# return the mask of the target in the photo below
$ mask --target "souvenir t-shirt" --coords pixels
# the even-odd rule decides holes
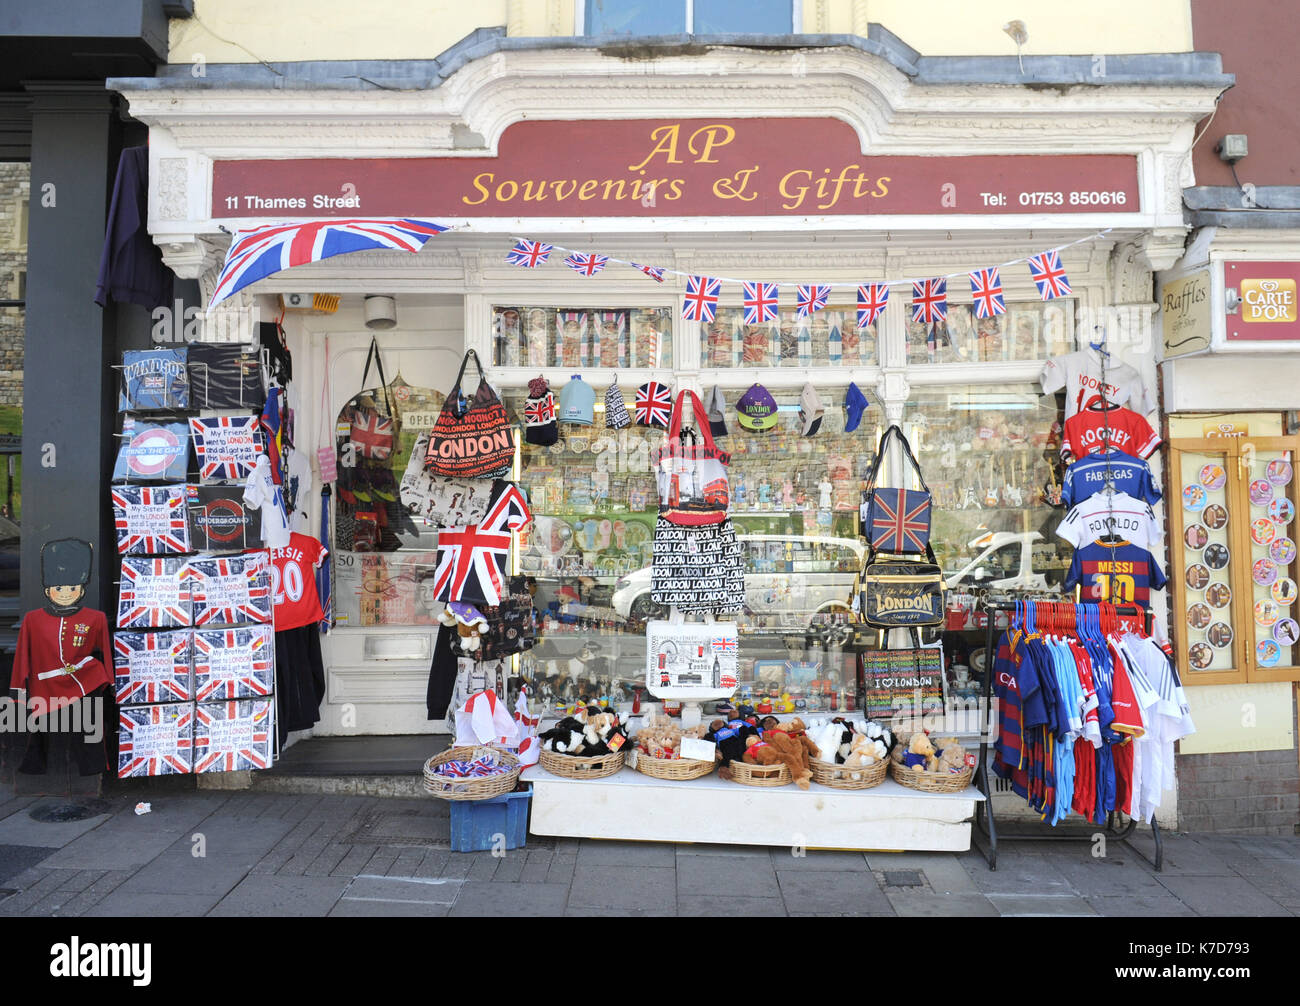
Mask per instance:
[[[324,616],[316,588],[315,573],[328,556],[328,550],[316,539],[300,533],[292,533],[287,547],[271,549],[275,622],[276,632],[320,622]]]
[[[235,343],[195,343],[188,347],[188,371],[190,400],[192,408],[212,408],[261,409],[265,400],[259,353],[255,348]]]
[[[244,479],[251,472],[262,449],[258,416],[236,416],[192,417],[189,422],[199,466],[200,477],[204,479]]]
[[[259,456],[256,465],[246,481],[243,496],[246,506],[261,510],[262,541],[268,548],[283,548],[289,545],[290,529],[282,487],[273,483],[269,459],[264,454]]]
[[[243,489],[237,485],[190,485],[186,487],[188,513],[192,543],[195,551],[239,551],[260,545],[260,515],[257,509],[244,506]]]
[[[137,421],[136,417],[128,416],[124,420],[120,444],[112,478],[116,480],[159,480],[176,481],[185,479],[189,454],[189,436],[184,423],[153,423]]]
[[[272,622],[272,603],[267,556],[263,552],[227,557],[193,558],[186,567],[185,576],[190,592],[194,625],[198,628],[254,622],[263,624]]]
[[[1044,393],[1053,393],[1062,389],[1066,391],[1065,414],[1067,420],[1081,410],[1103,404],[1118,405],[1131,402],[1134,408],[1144,414],[1155,410],[1155,402],[1135,369],[1112,355],[1105,363],[1105,381],[1102,380],[1102,355],[1094,350],[1088,349],[1047,360],[1039,379]]]
[[[1162,537],[1155,515],[1150,506],[1123,493],[1102,493],[1090,497],[1073,507],[1057,528],[1057,534],[1076,548],[1107,536],[1119,537],[1152,551],[1161,543]]]
[[[135,351],[125,351],[123,355],[122,390],[119,399],[118,411],[140,410],[185,409],[190,407],[189,388],[187,378],[187,348]]]
[[[111,494],[119,554],[172,554],[192,551],[185,509],[185,485],[151,486],[112,486]]]
[[[1127,541],[1113,545],[1092,542],[1076,550],[1064,582],[1067,590],[1081,585],[1083,601],[1105,601],[1118,605],[1134,604],[1144,608],[1149,607],[1151,589],[1161,589],[1168,581],[1159,564],[1149,551]]]
[[[1084,409],[1066,420],[1061,449],[1061,455],[1082,458],[1091,453],[1111,448],[1134,457],[1147,458],[1161,442],[1159,435],[1141,415],[1127,408],[1115,407],[1107,409]]]
[[[1085,500],[1109,486],[1135,499],[1154,504],[1161,499],[1161,492],[1156,486],[1147,462],[1115,450],[1093,452],[1075,461],[1067,470],[1063,480],[1062,497],[1067,506],[1072,506]]]

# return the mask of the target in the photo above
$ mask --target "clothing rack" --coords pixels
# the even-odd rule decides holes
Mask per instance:
[[[982,712],[985,718],[981,725],[980,752],[975,780],[985,799],[976,805],[976,823],[988,842],[987,848],[979,848],[991,871],[997,870],[998,833],[992,809],[992,794],[989,776],[989,747],[990,725],[988,721],[992,708],[992,687],[997,641],[996,614],[1000,612],[1013,613],[1017,607],[1016,603],[994,602],[983,606],[989,615],[986,633],[986,659],[982,692]],[[1152,859],[1130,844],[1129,848],[1153,866],[1156,872],[1163,872],[1163,842],[1159,826],[1153,814],[1151,825],[1156,855]],[[1115,829],[1117,812],[1113,811],[1107,816],[1106,833],[1117,841],[1127,842],[1137,828],[1137,819],[1129,818],[1123,828]],[[1018,834],[1004,836],[1019,841],[1078,841],[1091,840],[1091,836],[1062,835],[1056,834]],[[1142,615],[1145,632],[1150,635],[1153,620],[1150,611],[1136,606],[1112,606],[1115,613],[1124,616]]]

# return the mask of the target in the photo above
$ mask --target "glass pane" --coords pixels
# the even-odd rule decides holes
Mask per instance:
[[[791,0],[694,0],[694,34],[742,33],[747,34],[790,34],[793,29],[793,6]]]
[[[1243,477],[1248,478],[1249,518],[1254,654],[1259,667],[1295,667],[1300,631],[1296,608],[1297,586],[1294,458],[1291,451],[1273,450],[1250,451],[1248,441],[1243,447]]]
[[[30,165],[24,162],[0,163],[0,301],[18,301],[14,306],[0,307],[0,454],[4,455],[3,485],[0,498],[0,613],[7,616],[2,634],[11,644],[14,636],[9,627],[16,624],[19,612],[19,557],[22,516],[22,495],[23,361],[25,334],[25,307],[21,305],[26,292]]]
[[[1074,300],[1056,300],[1045,303],[1031,301],[1008,303],[1006,314],[986,319],[976,319],[972,305],[949,303],[946,322],[925,324],[912,321],[910,302],[901,305],[908,311],[907,334],[909,362],[969,363],[1044,359],[1072,351],[1075,304]],[[901,301],[908,291],[896,289],[890,296],[898,295]],[[950,280],[950,295],[962,280]]]
[[[672,367],[672,308],[554,308],[497,306],[492,309],[493,343],[493,362],[499,366],[547,367],[551,366],[623,368]]]
[[[742,308],[719,308],[713,323],[702,323],[700,334],[704,368],[781,366],[796,367],[874,365],[877,360],[877,331],[874,325],[862,330],[855,327],[856,309],[852,304],[839,304],[822,310],[805,319],[799,319],[794,309],[781,311],[777,321],[758,325],[744,325]]]
[[[585,24],[587,35],[647,35],[682,34],[686,32],[685,0],[673,0],[654,2],[650,0],[586,0]],[[791,21],[787,15],[787,31]]]
[[[1233,614],[1232,581],[1237,559],[1231,555],[1234,519],[1228,487],[1230,481],[1225,456],[1220,453],[1188,453],[1182,453],[1178,481],[1178,504],[1183,507],[1184,540],[1170,545],[1183,548],[1185,609],[1183,613],[1183,627],[1187,635],[1188,664],[1191,671],[1227,670],[1236,666],[1232,642],[1238,629]]]

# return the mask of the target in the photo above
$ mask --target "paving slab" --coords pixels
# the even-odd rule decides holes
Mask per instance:
[[[449,914],[453,917],[545,917],[562,915],[570,888],[564,884],[545,884],[501,883],[470,881],[463,885]]]
[[[1155,873],[1144,868],[1137,856],[1130,853],[1122,858],[1113,855],[1103,858],[1054,857],[1052,867],[1067,879],[1074,890],[1086,897],[1131,895],[1141,892],[1160,894],[1163,889]]]
[[[227,798],[201,792],[153,801],[153,810],[150,814],[138,816],[128,810],[119,812],[93,830],[75,839],[55,852],[47,863],[52,867],[76,869],[115,870],[143,866],[181,838],[189,837]]]
[[[1000,913],[989,899],[977,893],[940,894],[910,889],[890,889],[885,892],[889,902],[897,915],[901,917],[997,917]]]
[[[676,872],[679,897],[713,891],[719,914],[730,913],[728,906],[735,897],[746,898],[780,899],[781,891],[771,861],[753,857],[731,860],[709,856],[687,856],[678,858]]]
[[[1084,898],[1100,915],[1110,917],[1150,918],[1159,917],[1196,917],[1197,913],[1167,891],[1161,893],[1143,892],[1132,895],[1112,896],[1100,896],[1088,895]]]
[[[672,915],[676,909],[676,872],[670,868],[649,867],[593,866],[580,862],[573,876],[568,905],[573,908],[593,908],[620,912],[637,910]]]
[[[645,867],[674,867],[676,860],[676,846],[666,843],[592,840],[583,840],[577,854],[579,866],[607,866],[611,865]]]
[[[992,892],[986,896],[1003,917],[1094,916],[1099,914],[1087,901],[1080,897],[1069,895],[998,894]]]
[[[211,857],[197,858],[169,853],[149,863],[120,885],[118,891],[126,894],[149,893],[216,895],[218,899],[234,889],[248,875],[255,861],[245,857]]]
[[[1234,872],[1228,862],[1213,849],[1185,835],[1162,834],[1164,855],[1161,876],[1231,876]],[[1155,860],[1155,844],[1148,833],[1138,832],[1128,842],[1148,860]],[[1155,872],[1153,866],[1144,861],[1143,868]]]
[[[274,916],[314,917],[326,915],[339,899],[349,883],[345,878],[325,877],[304,877],[275,874],[248,877],[218,903],[209,914],[221,917]]]
[[[757,846],[699,843],[681,843],[676,845],[676,852],[679,857],[686,856],[717,856],[727,858],[740,859],[768,858],[771,850],[765,846]]]
[[[722,895],[678,894],[677,917],[745,917],[752,918],[783,917],[787,914],[784,902],[780,897],[772,898]]]
[[[41,822],[31,817],[32,811],[52,801],[42,800],[0,820],[0,844],[4,844],[55,849],[62,848],[74,840],[108,821],[112,815],[108,813],[99,814],[81,820]]]
[[[220,899],[220,895],[174,894],[151,892],[125,893],[119,889],[82,913],[82,917],[201,917],[208,913]]]
[[[1199,915],[1212,916],[1286,916],[1290,914],[1284,906],[1235,874],[1230,877],[1163,875],[1159,875],[1162,886]]]
[[[1073,886],[1055,866],[1052,860],[1044,855],[1028,855],[1021,853],[999,853],[997,870],[991,872],[981,858],[978,862],[963,860],[963,866],[979,892],[986,894],[1001,894],[1014,895],[1024,891],[1041,893],[1074,894]]]
[[[892,907],[870,872],[866,871],[864,859],[862,869],[855,873],[842,870],[819,871],[806,869],[778,870],[777,874],[783,899],[790,913],[805,912],[845,915],[862,915],[874,912],[892,913]]]
[[[837,871],[869,873],[866,856],[861,852],[809,850],[800,855],[793,855],[791,849],[771,848],[769,854],[774,868],[779,871],[808,870],[818,872]]]
[[[8,886],[8,882],[49,857],[50,847],[7,844],[0,844],[0,887]]]
[[[344,896],[328,913],[328,917],[376,917],[383,918],[422,917],[426,918],[445,917],[451,909],[451,904],[391,901],[380,899],[352,899]]]
[[[899,870],[915,870],[921,872],[932,891],[937,894],[978,893],[978,888],[956,856],[948,853],[868,853],[867,858],[868,868],[875,872]]]

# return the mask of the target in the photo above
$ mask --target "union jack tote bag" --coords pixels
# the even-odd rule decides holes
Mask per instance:
[[[931,495],[906,438],[898,426],[890,426],[881,437],[867,482],[862,509],[863,533],[874,551],[896,554],[924,554],[928,551],[931,526]],[[899,440],[904,455],[914,471],[921,487],[921,491],[880,487],[875,484],[890,441],[895,438]]]
[[[476,353],[471,349],[466,353],[454,384],[450,390],[431,434],[426,458],[427,466],[433,474],[451,478],[501,478],[508,474],[513,463],[515,444],[514,431],[504,405],[487,381]],[[466,368],[472,359],[479,373],[479,385],[471,396],[461,390]]]
[[[656,475],[660,500],[659,514],[669,523],[684,526],[716,525],[726,519],[729,502],[728,468],[731,455],[715,446],[706,410],[695,392],[685,390],[679,394],[671,415],[668,432],[663,445],[652,452],[651,457]],[[692,431],[683,431],[683,411],[687,404],[693,411]]]
[[[397,443],[398,425],[396,405],[389,399],[389,392],[376,339],[372,339],[362,379],[362,392],[354,399],[350,427],[349,441],[356,456],[367,460],[387,461],[391,456]],[[365,394],[371,364],[376,365],[384,398],[383,407],[389,415],[382,415],[379,404]]]

